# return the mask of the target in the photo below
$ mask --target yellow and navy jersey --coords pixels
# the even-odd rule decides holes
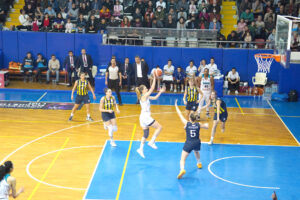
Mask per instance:
[[[108,110],[113,110],[115,102],[115,101],[114,97],[110,97],[108,100],[105,96],[104,98],[103,107],[103,109]]]
[[[89,81],[85,80],[84,81],[78,80],[77,89],[77,95],[79,95],[83,96],[88,94],[87,85],[88,87],[88,82]]]
[[[214,110],[216,114],[217,112],[217,107],[216,103],[219,99],[221,101],[220,108],[220,114],[227,113],[226,103],[220,98],[217,98],[215,103],[214,104]]]
[[[190,88],[192,87],[188,87],[187,90],[187,101],[189,102],[193,102],[197,101],[198,95],[198,91],[196,87]]]

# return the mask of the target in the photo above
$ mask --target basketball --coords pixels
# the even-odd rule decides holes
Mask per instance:
[[[162,76],[162,70],[160,69],[156,69],[155,72],[155,76],[158,77]]]

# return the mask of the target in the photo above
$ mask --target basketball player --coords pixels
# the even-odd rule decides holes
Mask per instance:
[[[24,192],[24,188],[22,187],[17,193],[16,190],[16,178],[12,177],[11,174],[13,171],[13,164],[11,161],[7,161],[2,165],[0,167],[0,199],[3,200],[9,200],[9,196],[12,196],[13,198],[17,198],[20,194]]]
[[[71,99],[72,101],[73,99],[73,95],[77,87],[77,94],[74,107],[73,108],[71,114],[69,118],[69,121],[72,121],[74,114],[77,109],[81,103],[85,103],[87,112],[87,116],[86,120],[89,121],[93,121],[93,120],[90,115],[89,105],[90,103],[90,99],[89,99],[87,87],[89,88],[93,95],[93,99],[96,99],[93,89],[90,84],[88,80],[86,80],[84,71],[80,73],[80,79],[76,81],[74,86],[72,90]]]
[[[211,145],[213,144],[213,140],[215,135],[217,126],[220,121],[221,121],[221,132],[225,132],[225,124],[227,120],[228,116],[228,114],[226,104],[221,98],[217,98],[216,93],[215,91],[212,91],[209,103],[205,106],[200,109],[204,109],[207,107],[212,103],[214,108],[214,115],[213,126],[211,132],[211,138],[208,144]]]
[[[201,99],[199,105],[199,107],[197,111],[198,112],[197,119],[199,120],[200,118],[201,106],[202,108],[205,100],[206,105],[209,104],[211,92],[214,88],[214,81],[213,77],[209,75],[209,69],[207,68],[205,68],[203,74],[200,78],[199,80],[200,84],[200,89],[203,94],[202,99],[199,93],[199,99]],[[209,113],[209,107],[206,107],[206,115],[208,119],[210,118]]]
[[[153,127],[155,130],[151,140],[147,144],[154,149],[158,149],[155,143],[155,140],[160,133],[162,129],[162,127],[159,123],[159,122],[155,120],[151,117],[150,104],[150,100],[157,100],[161,94],[161,93],[165,92],[165,87],[162,88],[156,96],[150,96],[153,91],[154,91],[155,87],[156,79],[156,75],[155,75],[150,89],[148,90],[146,86],[144,85],[140,85],[140,86],[136,88],[136,93],[141,106],[141,113],[139,118],[140,122],[140,126],[142,127],[144,133],[142,138],[141,141],[140,148],[136,150],[142,158],[145,158],[143,149],[146,141],[149,135],[149,127]]]
[[[101,113],[104,126],[105,129],[108,129],[108,134],[110,138],[110,144],[112,147],[116,147],[117,146],[114,140],[113,139],[113,132],[116,132],[117,130],[116,119],[114,111],[114,106],[116,109],[117,113],[120,113],[119,109],[116,103],[115,97],[111,95],[113,94],[112,93],[111,89],[106,88],[104,89],[105,95],[105,96],[101,98],[100,103],[99,109]]]
[[[200,170],[202,168],[202,164],[200,161],[200,153],[199,153],[201,145],[200,134],[200,128],[208,129],[208,123],[203,124],[196,122],[196,115],[192,112],[189,116],[189,120],[187,121],[183,116],[177,105],[177,99],[175,102],[175,107],[178,115],[184,125],[184,127],[186,131],[186,141],[183,148],[181,156],[180,165],[180,172],[177,177],[179,179],[183,178],[182,177],[186,172],[184,168],[185,166],[185,162],[188,156],[191,152],[193,150],[197,161],[197,166]]]
[[[196,111],[198,107],[199,102],[198,97],[199,91],[201,94],[201,91],[196,87],[194,79],[190,78],[188,82],[189,82],[189,86],[185,89],[185,91],[183,99],[184,105],[186,105],[186,119],[189,119],[190,114]]]

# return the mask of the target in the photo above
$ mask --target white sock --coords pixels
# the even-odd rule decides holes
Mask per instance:
[[[142,149],[143,151],[144,145],[141,141],[140,145],[140,149]]]
[[[148,142],[150,143],[154,143],[156,138],[156,135],[153,135],[152,139]]]
[[[184,166],[181,162],[180,165],[180,170],[184,170]]]
[[[108,133],[111,138],[113,137],[113,129],[112,125],[109,125],[108,128]]]
[[[87,117],[90,118],[90,114],[87,114]]]
[[[210,141],[213,141],[214,137],[211,137]]]
[[[72,118],[74,115],[72,112],[71,114]]]

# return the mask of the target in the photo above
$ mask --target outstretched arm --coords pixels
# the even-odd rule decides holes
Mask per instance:
[[[166,88],[165,85],[156,96],[149,96],[149,99],[152,100],[157,100],[162,93],[165,92]]]
[[[175,102],[175,107],[178,115],[184,125],[185,127],[188,121],[185,119],[177,105],[177,98]]]
[[[147,93],[144,95],[142,95],[146,98],[149,97],[154,90],[155,89],[156,79],[157,78],[155,74],[154,73],[152,85],[151,86]]]

